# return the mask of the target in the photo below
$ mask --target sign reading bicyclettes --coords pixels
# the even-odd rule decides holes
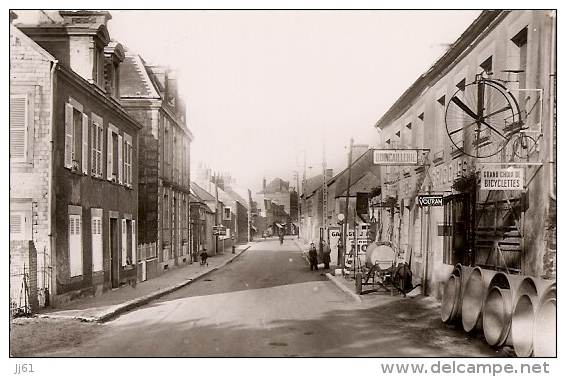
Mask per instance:
[[[480,187],[481,190],[522,190],[524,185],[523,170],[518,168],[513,168],[494,169],[491,168],[487,169],[482,169],[480,173],[481,182]]]

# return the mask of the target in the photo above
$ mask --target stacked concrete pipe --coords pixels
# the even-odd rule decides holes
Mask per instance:
[[[555,282],[547,287],[540,297],[538,306],[536,310],[533,329],[533,356],[538,357],[556,357],[557,333],[557,319],[556,302],[557,298],[556,291],[556,284]]]
[[[488,344],[493,347],[501,347],[505,345],[512,346],[513,344],[511,328],[512,326],[512,317],[515,301],[519,287],[525,278],[524,276],[506,274],[499,272],[494,274],[487,289],[487,293],[482,314],[482,322],[485,339]]]
[[[487,291],[492,278],[496,273],[496,271],[482,269],[479,267],[474,267],[470,273],[464,288],[462,296],[461,315],[463,329],[467,332],[478,331],[482,330],[482,314],[484,302],[487,295]]]
[[[441,318],[444,323],[451,324],[456,324],[461,323],[462,299],[464,287],[472,270],[472,267],[464,266],[458,263],[445,283],[441,306]]]
[[[556,287],[556,283],[552,280],[538,279],[531,277],[526,277],[521,283],[518,288],[514,305],[511,330],[515,354],[519,357],[530,357],[533,352],[533,345],[535,334],[534,328],[535,324],[535,317],[539,306],[540,300],[546,291],[552,292],[552,286]],[[556,336],[556,334],[547,334],[545,330],[540,334],[546,338],[550,336]],[[546,312],[545,308],[542,313]]]
[[[461,323],[465,332],[482,331],[486,341],[492,347],[512,346],[519,357],[556,357],[556,281],[503,273],[478,267],[456,266],[445,284],[441,308],[441,317],[444,323]]]

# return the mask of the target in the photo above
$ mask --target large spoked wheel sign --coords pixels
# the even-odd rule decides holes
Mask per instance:
[[[463,153],[473,157],[480,158],[493,156],[502,150],[514,134],[520,131],[523,125],[517,101],[511,93],[500,83],[489,79],[479,78],[474,82],[462,87],[455,93],[446,106],[445,121],[447,133],[453,145]]]

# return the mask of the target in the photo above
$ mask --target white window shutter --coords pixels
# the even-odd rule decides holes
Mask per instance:
[[[88,117],[86,114],[82,114],[82,170],[84,174],[88,174],[88,142],[89,136]]]
[[[93,174],[93,176],[97,176],[99,170],[97,168],[98,153],[95,151],[101,147],[98,144],[98,126],[97,124],[93,122],[92,124],[91,131],[91,170]]]
[[[107,136],[107,179],[112,181],[113,165],[113,145],[112,140],[113,138],[112,131],[109,127],[108,129]]]
[[[64,161],[64,165],[67,169],[72,167],[73,153],[73,106],[67,102],[65,105],[65,142]]]
[[[136,229],[136,221],[134,220],[131,221],[132,227],[132,233],[131,237],[132,241],[132,264],[135,265],[137,260],[136,258],[137,258],[136,252],[137,250],[137,239],[136,234],[137,236]]]
[[[70,276],[78,276],[83,274],[82,246],[81,223],[81,215],[69,215],[69,254]]]
[[[124,266],[126,265],[127,253],[127,221],[126,219],[122,219],[121,224],[122,222],[122,237],[121,248],[122,258],[121,265]]]
[[[10,132],[9,131],[10,147],[10,157],[15,160],[23,160],[27,158],[27,101],[27,97],[19,96],[10,98],[10,122],[9,126]]]
[[[117,174],[117,179],[119,184],[123,183],[122,179],[123,175],[123,139],[121,135],[118,135],[118,154],[117,161],[118,159]]]
[[[101,222],[101,217],[92,217],[92,222],[91,229],[92,237],[93,271],[103,271],[103,252],[102,245]]]
[[[98,157],[98,172],[100,177],[102,178],[103,174],[103,170],[102,166],[104,165],[104,155],[105,157],[104,150],[104,146],[103,148],[104,142],[104,130],[102,126],[100,125],[98,129],[99,135],[98,144],[100,151],[100,153]]]

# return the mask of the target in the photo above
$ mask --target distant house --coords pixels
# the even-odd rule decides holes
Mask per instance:
[[[106,26],[110,13],[85,11],[67,12],[18,11],[10,28],[10,235],[11,307],[14,311],[32,311],[45,306],[55,307],[65,302],[85,296],[96,295],[113,288],[137,283],[138,137],[141,125],[121,108],[119,101],[120,68],[124,57],[123,46],[110,40]]]
[[[216,225],[216,198],[194,182],[191,182],[191,189],[193,193],[191,196],[190,212],[191,226],[191,252],[196,259],[201,251],[206,250],[209,255],[213,255],[217,253],[215,242],[215,236],[213,236],[213,226]]]
[[[299,220],[299,196],[295,188],[289,186],[289,182],[283,180],[279,178],[276,178],[267,185],[265,178],[263,181],[263,189],[256,194],[260,195],[264,200],[277,204],[287,215],[285,219],[280,221],[285,225],[287,234],[291,234],[297,231]]]

